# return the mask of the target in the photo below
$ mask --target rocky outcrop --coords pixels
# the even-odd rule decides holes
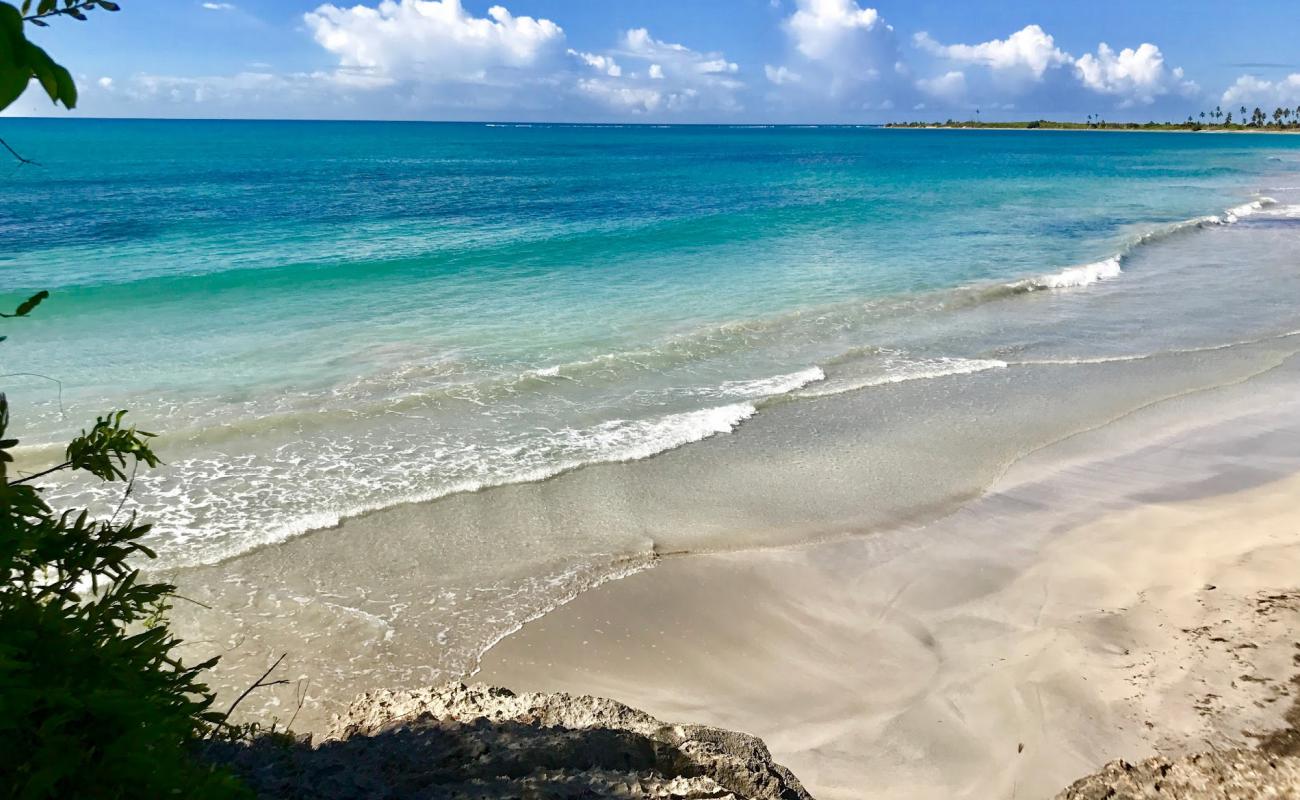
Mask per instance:
[[[1057,800],[1269,800],[1300,797],[1300,757],[1237,749],[1202,753],[1175,759],[1156,757],[1136,764],[1120,761],[1110,762],[1099,772],[1078,781],[1057,796]]]
[[[261,798],[329,800],[401,800],[529,798],[637,798],[810,800],[810,796],[788,770],[774,762],[764,743],[755,737],[700,725],[670,725],[612,700],[556,694],[516,694],[504,689],[454,683],[427,690],[367,693],[357,698],[318,746],[263,737],[245,743],[213,745],[209,757],[235,770]]]
[[[1175,758],[1157,756],[1135,764],[1120,760],[1109,763],[1098,772],[1077,781],[1057,796],[1056,800],[1216,800],[1280,800],[1284,798],[1300,798],[1300,699],[1295,699],[1286,713],[1284,726],[1266,734],[1245,734],[1257,740],[1257,748],[1216,750]],[[1271,594],[1263,599],[1272,605],[1281,595]],[[1300,675],[1289,681],[1292,687],[1300,687]],[[1294,656],[1295,663],[1300,664],[1299,653]]]

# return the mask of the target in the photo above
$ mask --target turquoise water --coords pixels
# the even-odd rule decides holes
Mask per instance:
[[[209,563],[373,509],[544,477],[592,463],[640,459],[731,431],[771,405],[1034,363],[1079,363],[1205,348],[1287,334],[1300,326],[1296,261],[1300,140],[1283,136],[926,131],[825,128],[491,126],[464,124],[2,120],[0,136],[44,166],[0,169],[0,264],[9,301],[40,287],[54,294],[33,318],[7,325],[3,372],[48,374],[62,383],[15,374],[5,378],[31,464],[55,458],[57,443],[108,407],[128,406],[141,426],[159,431],[166,467],[143,479],[132,502],[158,522],[154,539],[167,565]],[[99,486],[58,486],[67,500],[110,502]]]

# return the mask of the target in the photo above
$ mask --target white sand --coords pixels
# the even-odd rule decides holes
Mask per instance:
[[[1004,480],[999,490],[930,528],[798,548],[665,559],[656,569],[598,588],[530,625],[489,652],[476,679],[521,690],[561,690],[613,697],[665,719],[708,723],[757,734],[818,798],[1045,798],[1111,759],[1250,742],[1244,732],[1273,728],[1289,705],[1300,613],[1300,555],[1300,477],[1278,477],[1300,443],[1300,425],[1241,418],[1199,430],[1178,431],[1137,450],[1114,455],[1122,425],[1109,430],[1111,456],[1101,459],[1082,443],[1069,463],[1059,451],[1053,470],[1031,459]]]

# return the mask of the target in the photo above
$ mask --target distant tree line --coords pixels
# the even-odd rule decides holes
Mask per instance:
[[[1276,107],[1270,114],[1258,106],[1251,110],[1243,104],[1236,113],[1231,110],[1225,112],[1221,107],[1188,115],[1185,121],[1108,122],[1099,114],[1088,114],[1083,122],[1059,121],[1042,119],[1023,121],[991,122],[978,120],[959,120],[949,119],[944,122],[912,122],[890,123],[885,127],[925,128],[1056,129],[1133,130],[1300,130],[1300,106],[1293,108]]]

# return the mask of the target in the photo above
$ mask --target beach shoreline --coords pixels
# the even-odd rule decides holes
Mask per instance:
[[[523,690],[568,691],[612,696],[660,716],[694,719],[759,735],[819,798],[1048,797],[1109,761],[1252,745],[1253,735],[1282,727],[1290,699],[1300,598],[1294,576],[1300,564],[1300,515],[1292,506],[1300,484],[1293,457],[1300,431],[1281,411],[1201,416],[1200,422],[1133,447],[1116,446],[1149,422],[1150,413],[1075,438],[1017,464],[990,493],[937,523],[914,530],[814,545],[661,559],[654,569],[589,591],[503,640],[485,655],[475,679]]]
[[[907,443],[883,424],[899,390],[925,414],[938,407],[962,408],[961,424],[931,424],[936,437],[915,442],[930,476],[971,469],[959,456],[1004,440],[1013,429],[1034,438],[1057,428],[1042,423],[1064,401],[1060,379],[1080,388],[1150,369],[1146,361],[1021,367],[900,384],[890,392],[864,391],[772,407],[735,432],[643,461],[590,467],[537,483],[510,486],[374,513],[219,564],[167,574],[193,602],[177,605],[172,618],[194,657],[222,656],[210,680],[221,696],[236,695],[284,653],[287,685],[252,696],[240,710],[250,721],[295,720],[299,730],[320,730],[364,688],[426,686],[473,675],[486,651],[488,665],[516,641],[623,585],[652,585],[682,562],[707,565],[841,547],[864,550],[863,571],[932,543],[964,540],[959,521],[1022,487],[1056,486],[1055,495],[1033,501],[1050,526],[1083,524],[1107,508],[1145,506],[1143,497],[1116,500],[1109,475],[1062,490],[1052,477],[1148,446],[1158,452],[1216,419],[1222,446],[1181,464],[1127,471],[1126,491],[1177,484],[1191,497],[1263,474],[1274,480],[1300,471],[1300,434],[1288,433],[1300,367],[1290,337],[1221,350],[1167,356],[1178,369],[1160,368],[1172,381],[1113,398],[1094,421],[1075,411],[1072,434],[1029,445],[1000,466],[981,452],[969,497],[938,492],[928,507],[913,493],[888,504],[893,478],[877,447],[896,453]],[[528,552],[502,551],[492,530],[530,528],[539,540],[583,541],[598,527],[632,524],[643,539],[643,550],[537,577]],[[1012,405],[1002,389],[1012,379],[1029,388],[1041,380],[1055,388],[1038,400],[1021,393]],[[499,556],[522,562],[503,595],[493,593]],[[471,583],[453,584],[445,578],[445,559],[476,567]],[[1274,430],[1272,446],[1236,443],[1242,431]],[[985,524],[1016,525],[1013,502]],[[1006,558],[1033,551],[1033,536],[1022,538]],[[773,488],[797,474],[800,492]],[[857,575],[834,576],[841,586],[857,585]],[[1000,416],[973,417],[987,402]],[[830,443],[815,451],[828,457],[812,461],[806,448]],[[691,714],[671,708],[667,718],[692,719]],[[570,686],[577,693],[598,692],[599,686]]]

